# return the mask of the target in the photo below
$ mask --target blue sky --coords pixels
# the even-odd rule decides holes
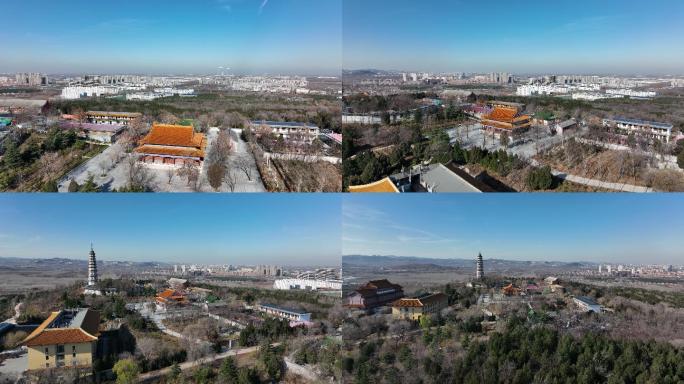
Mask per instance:
[[[143,194],[0,194],[0,257],[62,257],[85,260],[92,240],[99,258],[106,260],[150,261],[198,263],[247,264],[267,263],[298,266],[317,265],[340,265],[341,245],[341,221],[340,196],[331,194]]]
[[[234,73],[266,73],[339,74],[341,62],[341,0],[97,0],[65,0],[57,1],[35,0],[8,0],[2,2],[3,26],[0,32],[1,59],[0,72],[37,71],[52,73],[216,73],[218,66],[231,67]]]
[[[684,264],[684,196],[677,194],[632,195],[623,194],[459,194],[357,196],[353,199],[343,199],[343,254],[389,255],[445,258],[474,258],[479,251],[487,258],[522,260],[619,262],[628,263],[661,263]]]
[[[486,1],[442,0],[343,0],[343,65],[345,69],[369,68],[426,71],[478,72],[501,71],[520,73],[552,72],[557,73],[684,73],[684,2],[677,0],[626,1],[622,0],[492,0]]]

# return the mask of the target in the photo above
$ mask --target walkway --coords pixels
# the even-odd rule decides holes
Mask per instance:
[[[192,361],[190,361],[179,364],[181,371],[200,366],[224,359],[231,356],[236,356],[254,353],[258,351],[259,346],[250,347],[232,350],[212,356]],[[139,382],[146,382],[166,376],[171,372],[172,367],[167,367],[159,370],[147,372],[139,376]],[[281,344],[279,343],[274,343],[270,345],[275,347]]]
[[[651,188],[623,183],[616,183],[582,177],[577,175],[569,174],[552,168],[551,173],[557,178],[579,184],[596,188],[606,189],[621,192],[644,193],[650,193],[655,191]],[[530,159],[531,165],[539,167],[540,163],[534,159]]]

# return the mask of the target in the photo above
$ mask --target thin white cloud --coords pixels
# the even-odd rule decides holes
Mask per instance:
[[[259,8],[259,14],[261,14],[265,6],[268,4],[269,0],[263,0]]]

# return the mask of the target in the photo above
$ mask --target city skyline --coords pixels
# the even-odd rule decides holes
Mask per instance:
[[[501,71],[526,74],[538,73],[615,74],[682,74],[684,51],[680,41],[684,28],[679,22],[684,14],[684,3],[672,0],[660,0],[653,2],[625,2],[614,0],[598,2],[587,0],[548,3],[540,0],[527,0],[514,4],[497,0],[487,3],[486,10],[482,4],[464,1],[449,2],[449,7],[438,1],[380,1],[345,0],[343,4],[343,69],[356,69],[415,70],[437,72],[480,72]]]
[[[309,0],[204,0],[189,2],[180,0],[135,2],[90,2],[83,0],[70,0],[58,3],[29,0],[21,2],[11,2],[3,6],[6,15],[16,15],[21,17],[6,18],[4,30],[0,34],[4,50],[13,54],[5,56],[0,68],[0,72],[39,72],[55,74],[96,73],[214,74],[222,72],[238,74],[285,74],[338,75],[341,61],[341,0],[321,1]]]
[[[0,257],[41,258],[63,258],[87,260],[92,240],[99,260],[180,263],[248,265],[271,264],[298,266],[340,266],[340,197],[333,195],[279,195],[277,199],[264,195],[242,195],[228,196],[215,194],[121,195],[81,194],[65,195],[3,194],[0,198],[0,212],[4,220],[0,224]]]
[[[681,231],[684,227],[683,210],[676,196],[659,195],[639,196],[614,194],[524,194],[515,196],[506,194],[484,195],[461,194],[457,199],[442,195],[418,196],[407,195],[393,196],[356,196],[356,200],[343,200],[343,255],[372,255],[438,258],[474,259],[480,251],[486,259],[540,261],[654,264],[681,264],[683,260],[681,251],[684,247]]]

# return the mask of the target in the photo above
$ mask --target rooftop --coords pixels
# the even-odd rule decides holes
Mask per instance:
[[[397,307],[422,307],[437,301],[448,300],[447,296],[441,292],[439,293],[432,293],[423,295],[413,298],[403,298],[398,300],[394,302],[392,306]]]
[[[587,296],[576,296],[575,299],[587,305],[592,306],[596,306],[600,305],[592,298]]]
[[[252,126],[253,125],[260,125],[277,126],[294,127],[298,127],[319,128],[316,126],[311,124],[299,122],[282,122],[262,120],[251,121]]]
[[[122,125],[110,124],[82,123],[69,121],[63,121],[59,123],[59,127],[63,129],[77,129],[90,131],[101,132],[110,132],[115,133],[122,130],[126,127]]]
[[[100,111],[88,111],[87,110],[86,115],[91,116],[101,116],[124,117],[129,117],[133,118],[142,117],[142,114],[137,112],[122,112]]]
[[[388,177],[375,182],[363,185],[353,186],[349,186],[349,192],[358,193],[398,193],[399,191],[390,178]]]
[[[259,305],[261,306],[261,307],[279,311],[292,314],[299,315],[304,315],[309,313],[302,310],[300,310],[283,307],[271,304],[263,303]]]
[[[635,124],[640,125],[646,125],[658,128],[667,129],[672,129],[673,125],[672,124],[657,122],[650,121],[637,119],[631,119],[619,117],[616,117],[609,119],[619,123]]]
[[[206,145],[206,139],[204,134],[194,132],[193,126],[170,125],[154,123],[149,133],[139,142],[140,146],[134,150],[138,153],[203,158]]]
[[[99,313],[89,309],[86,308],[82,309],[67,309],[56,312],[52,312],[50,316],[23,341],[28,346],[48,345],[70,343],[83,343],[97,340],[97,336],[99,333]]]
[[[452,164],[448,167],[442,164],[433,164],[429,166],[427,171],[421,174],[421,183],[431,188],[432,192],[481,192],[489,190],[488,187]]]
[[[39,99],[41,100],[29,99],[18,99],[6,98],[4,99],[0,99],[0,107],[28,108],[27,107],[41,108],[47,104],[49,100]]]
[[[558,126],[561,128],[566,128],[571,126],[577,124],[577,121],[574,119],[568,119],[570,120],[566,120],[560,123],[558,123]]]

